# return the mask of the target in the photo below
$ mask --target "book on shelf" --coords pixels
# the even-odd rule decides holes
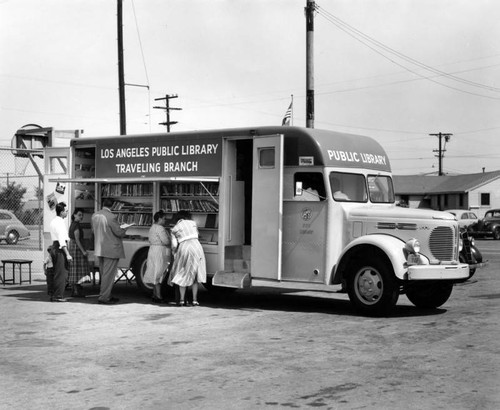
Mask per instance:
[[[161,190],[163,196],[219,196],[219,183],[213,183],[191,182],[189,183],[170,183],[162,185],[162,192]]]
[[[177,212],[181,210],[186,210],[192,212],[211,212],[218,213],[218,206],[216,203],[206,200],[195,199],[191,200],[183,199],[172,198],[170,199],[162,199],[161,204],[161,208],[168,212]]]
[[[207,217],[204,228],[218,228],[218,215],[214,214],[208,214]]]

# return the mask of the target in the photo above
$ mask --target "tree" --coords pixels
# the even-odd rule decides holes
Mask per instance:
[[[19,184],[12,182],[1,188],[0,193],[0,208],[5,209],[11,210],[16,214],[21,210],[22,206],[21,202],[25,193],[27,192],[27,188],[23,187]]]

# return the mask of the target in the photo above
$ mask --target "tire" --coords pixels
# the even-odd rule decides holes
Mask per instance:
[[[384,262],[376,256],[372,256],[365,262],[357,262],[352,265],[350,269],[351,272],[347,278],[347,291],[350,301],[360,313],[368,315],[383,315],[388,313],[396,304],[399,296],[399,287],[396,280],[391,266]]]
[[[500,228],[497,227],[493,232],[493,238],[496,240],[500,240]]]
[[[475,274],[476,270],[476,268],[469,268],[469,274],[468,278],[456,281],[456,283],[462,283],[470,279]],[[466,264],[468,263],[466,259],[462,256],[461,252],[459,256],[459,261]]]
[[[437,308],[443,305],[448,300],[451,295],[453,287],[453,284],[448,282],[423,282],[413,284],[407,289],[406,294],[408,298],[416,307],[423,308]]]
[[[149,295],[152,293],[153,289],[152,285],[144,283],[144,275],[146,271],[148,251],[148,249],[142,249],[137,255],[134,259],[132,266],[132,272],[134,273],[138,287],[145,293]]]
[[[8,232],[6,236],[6,240],[7,244],[9,244],[13,245],[17,244],[19,238],[19,234],[16,230],[12,230]]]

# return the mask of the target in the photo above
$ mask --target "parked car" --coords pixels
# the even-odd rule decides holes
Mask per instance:
[[[17,217],[10,211],[1,209],[0,212],[0,241],[5,240],[7,244],[16,244],[20,240],[24,240],[29,238],[30,233],[23,223],[19,221]]]
[[[461,228],[467,228],[473,224],[478,223],[479,219],[475,213],[468,210],[462,209],[450,209],[445,211],[446,212],[453,214],[456,218],[459,224],[460,229]]]
[[[492,237],[493,239],[500,240],[500,209],[491,209],[486,212],[484,218],[479,220],[476,224],[471,225],[469,229],[470,234],[474,237]]]

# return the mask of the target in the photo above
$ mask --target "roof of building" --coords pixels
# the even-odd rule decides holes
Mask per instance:
[[[455,193],[465,193],[478,188],[499,178],[500,178],[500,171],[488,172],[473,174],[434,176],[408,175],[393,175],[395,191],[396,195],[419,195],[432,194]]]

